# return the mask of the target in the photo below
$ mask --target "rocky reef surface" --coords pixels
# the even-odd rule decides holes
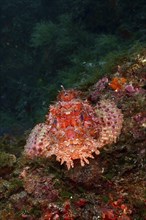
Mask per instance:
[[[57,132],[57,124],[56,120],[51,121],[54,131],[50,135],[57,134],[61,140],[59,143],[53,136],[53,143],[56,150],[50,149],[52,139],[49,140],[49,146],[44,149],[41,144],[42,151],[37,151],[37,157],[29,158],[24,152],[24,147],[27,134],[17,138],[8,134],[0,138],[1,151],[0,156],[0,220],[57,220],[61,219],[68,220],[138,220],[146,220],[146,109],[146,53],[144,52],[140,55],[132,57],[130,61],[126,61],[117,67],[117,71],[100,79],[100,80],[81,94],[80,101],[74,101],[72,105],[77,104],[80,109],[82,101],[87,107],[83,106],[83,112],[90,111],[79,116],[77,111],[72,113],[72,120],[68,121],[68,116],[65,116],[65,124],[62,116],[58,116],[60,125],[63,130],[67,128],[67,137],[69,140],[69,144],[66,143],[65,147],[72,146],[77,148],[77,154],[72,154],[70,150],[66,157],[60,152],[65,150],[64,146],[58,145],[67,140]],[[116,130],[116,136],[112,135],[115,131],[115,124],[119,118],[113,115],[110,110],[109,119],[103,121],[98,132],[95,128],[97,124],[102,122],[94,120],[92,109],[88,105],[95,109],[100,120],[105,117],[105,111],[100,111],[100,106],[103,100],[110,100],[114,104],[113,111],[119,113],[115,106],[122,114],[122,130]],[[84,145],[86,150],[93,147],[94,143],[94,148],[92,152],[93,158],[84,159],[85,164],[81,165],[80,149]],[[96,140],[103,140],[103,133],[109,140],[101,143],[105,146],[100,148],[100,154],[96,155],[95,145],[98,144]],[[35,154],[36,141],[31,142],[35,147],[28,149]],[[85,133],[90,140],[87,146],[88,139],[82,140],[82,135]],[[66,158],[61,160],[67,162],[60,165],[61,155]],[[71,129],[75,126],[79,127],[76,133]],[[38,157],[38,153],[43,151],[44,157]],[[109,139],[110,135],[116,137],[116,141]],[[63,105],[63,109],[60,113],[64,114],[66,105]],[[59,158],[57,162],[56,158],[59,148]],[[44,131],[43,136],[51,137]],[[57,101],[57,111],[61,103]],[[104,102],[105,108],[111,104]],[[43,147],[47,140],[42,139]],[[46,150],[51,152],[48,158]],[[72,125],[68,131],[68,123]],[[70,156],[73,159],[68,163]],[[79,139],[74,142],[74,137]],[[52,108],[52,114],[56,110]],[[94,126],[90,126],[90,122],[94,124]],[[77,122],[76,117],[81,119]],[[83,121],[86,122],[82,128]],[[82,153],[86,156],[86,151]],[[73,107],[69,105],[69,108]],[[67,163],[69,169],[66,166]]]

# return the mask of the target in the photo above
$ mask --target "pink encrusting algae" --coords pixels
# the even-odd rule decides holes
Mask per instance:
[[[27,141],[25,148],[25,153],[28,157],[32,158],[37,157],[43,157],[48,158],[52,155],[56,155],[56,159],[61,162],[62,165],[65,162],[68,168],[74,167],[73,161],[80,158],[81,166],[85,166],[85,163],[89,164],[88,158],[94,158],[93,153],[98,155],[100,152],[99,150],[107,144],[115,142],[120,134],[122,126],[123,118],[121,110],[116,107],[115,103],[110,100],[101,100],[96,106],[92,107],[88,101],[84,101],[79,98],[79,91],[73,90],[62,90],[58,96],[58,100],[55,105],[51,105],[48,114],[46,115],[46,119],[45,123],[42,123],[35,126],[30,135]]]

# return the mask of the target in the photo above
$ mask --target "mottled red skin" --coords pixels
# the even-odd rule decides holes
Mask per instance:
[[[122,125],[122,114],[115,104],[109,100],[103,100],[93,107],[86,101],[82,101],[79,97],[79,92],[75,90],[62,90],[57,97],[58,101],[55,105],[51,105],[47,114],[45,123],[40,124],[35,127],[32,131],[25,147],[25,154],[32,158],[35,156],[49,157],[54,154],[56,155],[56,159],[62,163],[66,162],[68,169],[74,166],[73,160],[80,159],[82,167],[85,163],[89,163],[88,158],[94,158],[92,153],[100,154],[99,149],[105,145],[109,143],[115,142],[120,133]]]

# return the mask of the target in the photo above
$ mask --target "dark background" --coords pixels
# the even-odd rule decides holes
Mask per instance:
[[[17,127],[22,130],[32,126],[35,123],[43,119],[44,115],[49,105],[55,98],[57,93],[60,89],[60,85],[64,85],[65,88],[75,87],[86,88],[97,81],[102,75],[107,74],[106,69],[104,65],[110,57],[118,56],[133,47],[137,48],[145,45],[146,31],[146,5],[144,0],[135,0],[131,1],[123,0],[82,0],[55,0],[51,1],[43,0],[6,0],[0,2],[1,8],[1,39],[0,64],[1,70],[0,74],[1,86],[1,99],[0,103],[1,109],[0,113],[1,121],[1,128],[0,133],[11,132]]]

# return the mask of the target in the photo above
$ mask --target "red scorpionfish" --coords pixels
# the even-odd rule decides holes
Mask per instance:
[[[55,105],[51,105],[48,113],[46,116],[46,121],[35,126],[31,132],[25,146],[25,154],[30,158],[39,157],[43,157],[47,158],[52,155],[56,155],[56,160],[61,162],[61,164],[66,163],[68,169],[75,166],[73,160],[80,159],[81,166],[85,166],[85,163],[89,164],[88,158],[94,158],[93,153],[98,154],[100,153],[100,149],[107,144],[115,142],[121,131],[123,119],[122,113],[111,100],[102,100],[93,108],[86,100],[82,101],[79,97],[79,92],[73,89],[69,90],[63,90],[58,94],[58,100]]]

